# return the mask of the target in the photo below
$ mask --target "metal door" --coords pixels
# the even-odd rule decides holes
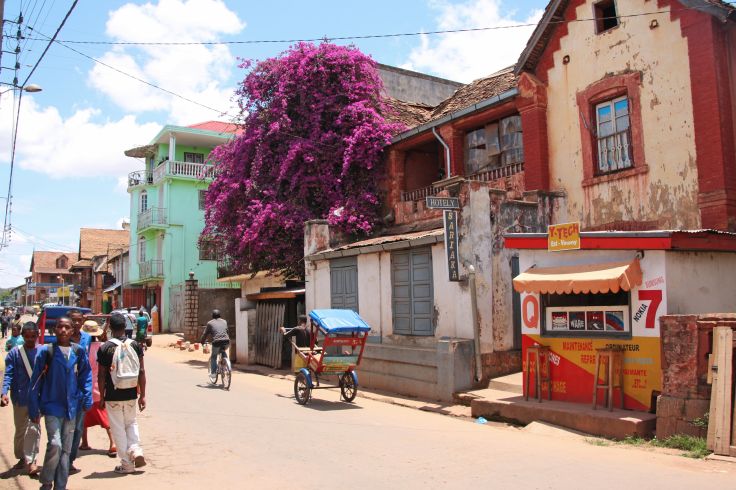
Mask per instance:
[[[350,309],[359,313],[358,300],[358,280],[357,257],[348,257],[330,261],[331,308]]]
[[[171,286],[169,292],[169,317],[168,332],[174,333],[183,331],[184,321],[184,283]],[[159,311],[162,311],[163,305],[159,305]]]
[[[281,368],[282,358],[282,347],[284,340],[283,336],[279,330],[279,327],[284,326],[286,303],[283,301],[258,301],[256,309],[256,320],[254,338],[254,362],[277,369]]]
[[[408,335],[422,335],[429,336],[434,334],[433,313],[433,287],[431,251],[428,247],[392,253],[392,281],[393,325],[394,333]]]
[[[513,349],[518,350],[522,349],[521,318],[521,309],[520,294],[512,286],[512,315],[513,337]],[[512,280],[520,274],[519,256],[513,256],[511,259],[511,272]]]

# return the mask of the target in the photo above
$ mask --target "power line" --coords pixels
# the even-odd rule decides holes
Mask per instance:
[[[521,23],[506,25],[470,28],[396,33],[337,36],[326,36],[314,38],[303,38],[260,40],[244,40],[190,41],[112,41],[90,40],[60,40],[56,42],[70,44],[136,46],[180,46],[199,45],[203,46],[224,45],[274,44],[306,42],[356,40],[404,37],[413,37],[427,35],[435,35],[503,30],[521,28],[536,27],[539,23]],[[692,7],[684,7],[677,9],[672,9],[621,15],[608,17],[600,17],[582,18],[570,20],[550,20],[548,24],[559,24],[573,22],[596,22],[607,19],[620,19],[676,13],[681,11],[692,10],[704,11],[704,8]],[[736,1],[721,2],[730,6],[735,5]]]
[[[39,57],[20,87],[18,99],[18,104],[13,131],[10,165],[10,171],[6,201],[4,221],[2,235],[2,241],[0,241],[0,249],[8,246],[8,240],[10,229],[10,218],[12,195],[12,188],[14,168],[20,112],[23,92],[23,89],[43,59],[78,3],[78,0],[74,0],[72,4],[52,37]]]

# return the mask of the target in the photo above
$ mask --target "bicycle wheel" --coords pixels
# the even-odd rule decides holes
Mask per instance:
[[[215,372],[214,373],[210,373],[208,372],[208,376],[210,384],[214,385],[218,384],[217,383],[219,372],[219,365],[218,365]],[[209,362],[211,361],[208,361],[208,370],[209,372]]]
[[[221,385],[223,389],[228,390],[230,389],[231,381],[231,370],[226,359],[223,355],[220,360]]]
[[[345,372],[341,377],[339,383],[343,399],[347,402],[352,402],[355,398],[357,394],[357,387],[355,381],[351,372]]]
[[[298,373],[294,383],[294,394],[296,399],[298,403],[305,406],[308,402],[311,394],[311,390],[308,384],[306,376],[302,372]]]

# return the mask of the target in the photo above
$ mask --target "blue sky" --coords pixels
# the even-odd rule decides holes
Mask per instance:
[[[23,95],[13,185],[12,237],[10,246],[0,251],[0,287],[19,285],[27,274],[33,249],[77,251],[79,227],[116,228],[130,213],[124,178],[130,172],[142,168],[142,162],[122,155],[125,149],[148,142],[165,123],[188,124],[222,118],[213,112],[141,84],[58,45],[53,45],[29,82],[43,86],[43,93]],[[534,23],[539,19],[546,0],[374,0],[367,2],[336,0],[271,2],[223,0],[80,1],[58,37],[62,40],[109,41],[158,41],[278,40],[430,31]],[[119,46],[92,44],[73,44],[73,48],[133,75],[224,112],[232,110],[231,95],[243,72],[237,68],[237,58],[261,59],[277,55],[288,47],[288,42],[220,46]],[[466,82],[514,63],[533,29],[520,27],[483,32],[343,41],[354,44],[379,62]],[[72,2],[68,0],[5,0],[5,19],[14,20],[22,9],[29,37],[51,36]],[[4,196],[8,183],[13,111],[12,93],[0,95],[0,194]],[[45,46],[45,41],[30,39],[22,43],[20,81],[24,80]],[[14,56],[3,53],[0,82],[11,83]],[[13,51],[16,41],[5,39],[3,50]],[[16,25],[5,23],[5,34],[15,34]]]

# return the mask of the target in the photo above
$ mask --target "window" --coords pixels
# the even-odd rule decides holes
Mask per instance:
[[[139,212],[143,212],[147,210],[148,208],[147,204],[148,204],[147,196],[147,192],[146,191],[142,191],[140,195]]]
[[[605,0],[594,4],[594,11],[596,22],[596,33],[601,33],[617,27],[619,25],[619,21],[616,6],[614,0]]]
[[[184,162],[192,163],[196,163],[203,164],[204,162],[204,154],[200,153],[184,152]]]
[[[200,210],[204,210],[206,205],[206,194],[207,190],[199,190],[198,203],[199,208]]]
[[[199,247],[199,260],[218,260],[218,252],[217,247],[214,241],[206,239],[201,239],[198,245]]]
[[[624,96],[598,104],[596,106],[597,156],[598,156],[597,169],[597,174],[603,174],[632,167],[633,165],[630,130],[629,109],[628,99]]]
[[[142,263],[146,261],[146,242],[145,238],[141,237],[139,240],[138,245],[138,263]]]
[[[543,335],[548,336],[556,336],[631,337],[630,308],[630,293],[626,291],[620,291],[616,293],[589,294],[540,294],[543,313]]]
[[[467,176],[507,165],[524,162],[521,118],[517,114],[489,124],[484,127],[465,133],[465,172]]]
[[[68,259],[64,256],[57,258],[56,264],[56,268],[59,269],[67,269],[68,265],[67,260]]]

